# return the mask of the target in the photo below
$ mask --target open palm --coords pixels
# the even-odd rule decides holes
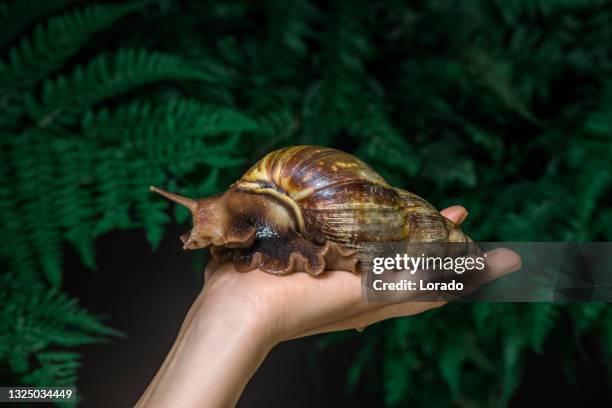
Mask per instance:
[[[446,302],[421,302],[411,301],[398,303],[366,302],[362,300],[361,275],[345,271],[329,271],[317,276],[312,276],[305,273],[298,273],[282,276],[271,275],[260,270],[255,270],[245,273],[238,273],[231,264],[209,265],[206,270],[205,291],[221,291],[226,308],[247,308],[259,319],[263,320],[273,336],[279,341],[319,333],[364,327],[379,321],[394,317],[414,315],[445,304]],[[517,254],[507,249],[498,249],[489,253],[487,259],[488,270],[480,279],[479,284],[483,284],[506,274],[519,268],[521,260]],[[440,213],[457,224],[461,224],[467,216],[467,212],[462,206],[451,206]]]

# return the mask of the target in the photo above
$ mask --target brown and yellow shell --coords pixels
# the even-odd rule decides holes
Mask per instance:
[[[243,271],[259,268],[273,274],[284,274],[299,270],[317,275],[325,270],[356,270],[358,260],[368,256],[368,244],[386,242],[470,242],[469,238],[454,224],[443,216],[430,204],[415,194],[391,186],[369,166],[350,154],[331,148],[312,146],[296,146],[281,149],[270,153],[260,160],[223,194],[198,200],[192,200],[154,188],[152,189],[189,208],[193,213],[194,226],[191,232],[181,237],[186,249],[210,247],[212,256],[218,259],[233,261],[237,269]]]

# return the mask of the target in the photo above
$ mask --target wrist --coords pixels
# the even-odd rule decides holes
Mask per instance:
[[[249,281],[248,276],[244,276],[235,272],[223,270],[223,266],[207,276],[200,303],[196,313],[200,322],[210,321],[250,334],[251,340],[255,340],[260,347],[271,348],[285,339],[282,322],[283,320],[279,314],[280,308],[271,300],[276,298],[278,294],[256,285]]]
[[[214,291],[204,291],[194,305],[193,312],[187,319],[175,344],[160,371],[159,376],[141,400],[141,406],[178,406],[193,407],[197,406],[218,407],[234,406],[244,387],[275,343],[265,328],[250,312],[239,313],[239,305],[231,298],[218,298],[221,294]]]
[[[193,326],[193,331],[200,335],[211,333],[231,339],[240,339],[243,344],[247,344],[255,350],[263,350],[267,352],[281,341],[273,316],[266,308],[265,304],[244,293],[240,293],[227,286],[220,287],[215,284],[207,284],[201,295],[201,301],[194,313]]]

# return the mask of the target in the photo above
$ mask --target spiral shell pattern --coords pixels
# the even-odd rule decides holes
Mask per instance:
[[[312,242],[319,243],[331,240],[350,248],[359,248],[361,243],[392,241],[435,241],[448,239],[455,225],[439,214],[435,208],[416,195],[391,186],[369,166],[352,155],[335,149],[313,146],[294,146],[274,151],[260,160],[235,184],[241,190],[273,196],[292,209],[299,232]]]

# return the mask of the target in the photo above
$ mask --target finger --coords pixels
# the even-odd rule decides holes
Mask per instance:
[[[444,209],[440,212],[444,217],[452,221],[457,225],[459,225],[466,219],[468,215],[468,211],[462,206],[458,205],[455,205]]]
[[[389,304],[374,308],[364,313],[358,314],[345,319],[308,330],[295,337],[302,337],[316,334],[360,328],[366,327],[380,321],[396,317],[413,315],[445,305],[447,302],[443,301],[431,302],[410,302],[397,303]],[[479,286],[517,270],[521,268],[521,257],[515,252],[505,248],[499,248],[487,253],[487,266],[486,273],[480,275],[477,282],[472,283],[472,285]]]
[[[474,268],[456,278],[463,284],[463,290],[457,294],[461,297],[468,295],[479,288],[483,285],[517,270],[521,268],[521,257],[515,252],[506,248],[497,248],[497,249],[487,252],[479,256],[484,256],[485,260],[486,268],[482,269]],[[445,299],[450,301],[453,299]]]
[[[521,268],[522,261],[519,255],[515,252],[506,248],[498,248],[488,252],[485,255],[487,259],[486,263],[487,267],[486,272],[483,276],[483,279],[478,283],[483,284],[515,271]]]

